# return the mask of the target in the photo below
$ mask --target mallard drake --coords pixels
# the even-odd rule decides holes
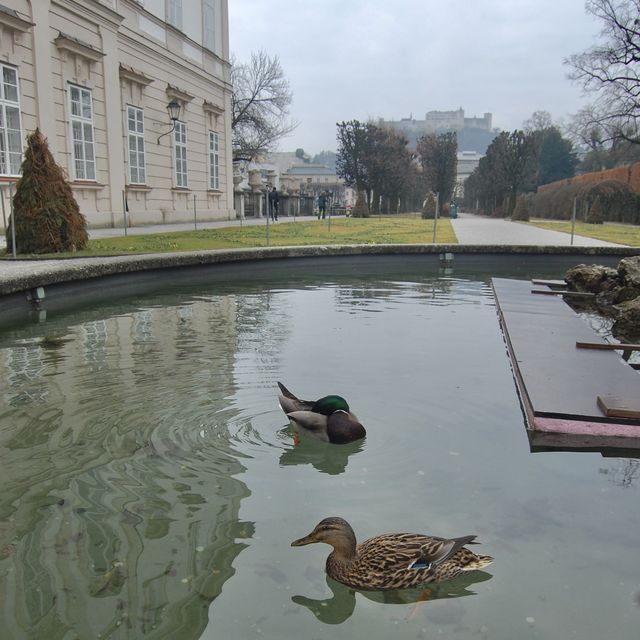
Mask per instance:
[[[350,410],[347,402],[343,397],[336,395],[325,396],[315,401],[307,401],[299,399],[285,387],[282,383],[278,382],[280,393],[278,397],[280,405],[285,413],[299,429],[323,441],[338,444],[343,444],[366,437],[366,430]]]
[[[332,578],[352,588],[363,590],[383,590],[413,588],[435,582],[440,582],[454,578],[463,572],[480,569],[490,564],[493,560],[492,556],[475,554],[463,546],[474,542],[474,535],[448,539],[412,533],[395,533],[379,535],[357,544],[355,533],[347,521],[338,517],[330,517],[321,521],[310,534],[292,542],[291,546],[300,546],[320,542],[328,543],[333,549],[326,562],[326,572]]]

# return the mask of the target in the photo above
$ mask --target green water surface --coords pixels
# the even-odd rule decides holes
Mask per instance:
[[[339,275],[293,274],[259,282],[200,282],[96,306],[48,316],[46,322],[7,328],[0,335],[0,639],[129,639],[384,639],[388,638],[637,640],[640,627],[640,464],[633,457],[604,457],[598,453],[531,452],[489,283],[490,275],[561,277],[561,268],[547,261],[530,269],[511,265],[484,270],[456,268],[446,273],[429,263],[410,272],[370,273],[348,267]],[[357,593],[324,576],[327,545],[290,548],[291,541],[308,533],[321,518],[336,515],[349,520],[360,539],[384,532],[409,531],[445,536],[478,535],[478,552],[495,556],[493,565],[438,587],[428,601],[417,603],[421,591]],[[364,441],[343,447],[304,439],[295,447],[289,423],[276,402],[278,379],[303,398],[338,393],[346,397],[369,433]]]

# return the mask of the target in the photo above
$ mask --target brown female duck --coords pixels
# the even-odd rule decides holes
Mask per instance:
[[[326,571],[329,576],[346,585],[360,590],[385,590],[411,588],[452,579],[464,572],[483,568],[493,562],[493,557],[486,555],[477,555],[464,546],[473,543],[474,535],[450,539],[411,533],[396,533],[379,535],[357,544],[355,534],[348,522],[339,517],[330,517],[321,521],[310,534],[291,543],[292,547],[322,542],[332,545],[333,549],[326,562]]]

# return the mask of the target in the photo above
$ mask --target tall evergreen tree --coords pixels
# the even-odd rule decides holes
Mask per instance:
[[[426,190],[438,193],[440,202],[444,204],[450,202],[455,187],[457,164],[457,136],[455,132],[448,132],[437,135],[429,134],[420,138],[417,145],[417,150],[423,170]]]
[[[536,186],[553,182],[574,176],[576,166],[578,161],[571,142],[563,136],[556,126],[552,126],[534,134],[534,137],[540,137],[539,147],[535,142],[537,161],[537,175]]]
[[[503,132],[493,141],[486,156],[493,155],[495,171],[501,183],[505,185],[506,207],[505,215],[510,217],[514,209],[518,193],[522,190],[533,169],[534,152],[532,137],[519,130],[511,132]]]
[[[343,179],[346,185],[354,188],[359,192],[369,188],[368,170],[366,165],[366,161],[369,155],[370,139],[367,125],[357,120],[337,123],[337,137],[338,147],[336,161],[337,175]]]
[[[22,175],[16,186],[16,193],[13,200],[13,214],[7,233],[8,238],[12,237],[12,226],[15,226],[16,249],[18,253],[52,253],[79,250],[85,248],[88,240],[85,217],[81,214],[63,170],[55,161],[49,149],[46,138],[37,129],[27,137],[24,159],[21,168]]]

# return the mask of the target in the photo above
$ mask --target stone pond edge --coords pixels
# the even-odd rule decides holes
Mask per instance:
[[[46,286],[122,274],[143,272],[149,270],[255,261],[295,258],[333,256],[402,255],[441,254],[546,255],[609,256],[627,256],[640,254],[640,248],[635,247],[587,246],[486,245],[393,244],[359,244],[355,245],[325,245],[252,248],[120,256],[37,260],[0,260],[0,297]]]

